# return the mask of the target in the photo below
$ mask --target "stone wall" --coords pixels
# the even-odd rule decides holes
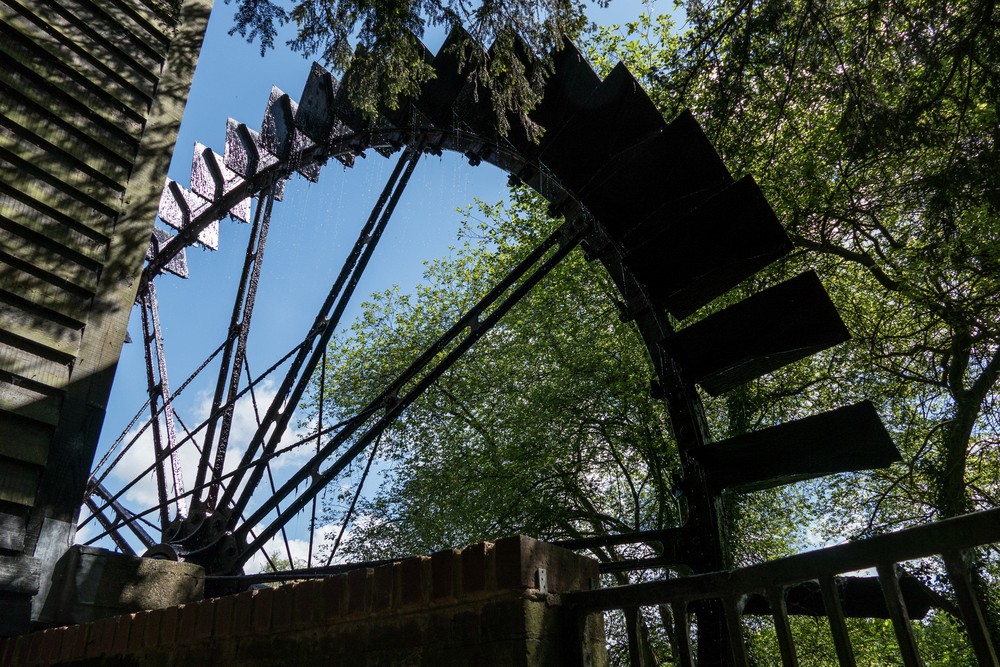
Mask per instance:
[[[249,666],[282,665],[449,666],[482,665],[511,666],[606,664],[602,618],[574,619],[561,607],[559,593],[594,588],[598,580],[597,562],[521,535],[370,568],[363,567],[332,576],[203,600],[197,603],[106,618],[87,624],[57,628],[2,641],[2,665],[234,665]]]

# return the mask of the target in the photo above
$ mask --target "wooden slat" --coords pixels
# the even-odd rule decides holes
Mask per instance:
[[[72,35],[65,33],[63,28],[52,23],[52,17],[40,14],[14,0],[0,0],[0,19],[32,41],[36,47],[35,58],[56,60],[69,66],[82,77],[101,84],[102,88],[133,110],[143,115],[147,112],[156,86],[151,82],[131,81],[119,73],[116,68],[72,41]]]
[[[895,563],[881,563],[876,568],[896,637],[901,656],[905,667],[924,667],[915,639],[899,585],[897,570]]]
[[[677,332],[659,344],[679,364],[689,380],[696,382],[712,395],[717,395],[786,365],[849,339],[850,335],[815,272],[808,272],[769,288]]]
[[[436,75],[422,85],[420,96],[414,105],[437,127],[445,128],[451,126],[454,118],[452,106],[468,79],[468,75],[477,65],[475,57],[468,59],[460,68],[458,56],[454,49],[456,45],[473,40],[463,28],[456,26],[449,34],[433,59],[432,65]]]
[[[75,15],[65,7],[50,0],[36,0],[29,5],[19,0],[1,0],[7,5],[32,22],[47,34],[63,44],[89,66],[105,74],[105,78],[119,87],[151,98],[155,90],[156,76],[153,72],[159,70],[160,63],[159,57],[152,61],[142,53],[137,44],[129,44],[127,33],[121,34],[113,26],[101,25],[91,16]],[[123,47],[131,50],[126,52]]]
[[[17,305],[40,313],[67,326],[84,327],[93,300],[88,296],[81,296],[78,292],[68,291],[63,287],[12,267],[0,255],[0,301]]]
[[[75,330],[82,330],[85,325],[91,303],[91,299],[81,299],[75,295],[63,292],[47,284],[38,290],[30,289],[34,286],[27,281],[19,281],[10,289],[0,288],[0,303],[26,312],[62,327]]]
[[[26,465],[42,467],[48,462],[52,437],[54,431],[54,427],[13,415],[9,414],[4,415],[3,424],[0,428],[0,456],[13,461]]]
[[[109,13],[125,16],[154,35],[159,35],[162,42],[167,43],[175,35],[178,15],[176,2],[169,0],[93,0],[95,4]]]
[[[546,130],[538,143],[528,140],[523,124],[515,117],[511,117],[511,130],[507,139],[522,156],[533,161],[549,146],[562,128],[585,104],[588,98],[601,83],[601,78],[595,73],[587,59],[568,39],[552,55],[553,71],[546,80],[542,101],[528,116]]]
[[[0,192],[16,197],[33,209],[46,215],[58,219],[60,223],[69,222],[74,229],[106,242],[113,226],[112,221],[115,212],[103,213],[90,204],[75,197],[73,193],[62,190],[57,185],[34,178],[33,170],[26,172],[24,163],[11,164],[10,156],[0,151]]]
[[[65,90],[70,96],[81,101],[84,105],[80,110],[109,120],[124,128],[128,127],[129,122],[142,126],[148,103],[129,103],[129,99],[116,96],[115,91],[109,91],[99,78],[92,79],[74,69],[70,64],[63,62],[4,21],[0,20],[0,53],[6,57],[11,66],[31,73],[36,77],[52,86]]]
[[[679,216],[675,204],[665,206],[625,239],[628,250],[624,263],[640,281],[647,285],[651,298],[681,320],[734,287],[792,249],[792,244],[760,189],[751,177],[745,177],[694,208],[687,215]],[[612,200],[628,195],[618,188],[609,194]],[[613,208],[616,218],[621,214],[619,208]]]
[[[53,392],[19,377],[8,373],[0,372],[0,414],[7,413],[1,419],[8,420],[18,418],[26,419],[53,427],[58,424],[59,413],[62,399],[61,393]]]
[[[156,3],[155,9],[145,3],[131,3],[125,0],[77,0],[79,4],[92,6],[131,33],[148,48],[165,58],[170,42],[170,36],[175,32],[176,12],[165,2]],[[160,7],[164,11],[161,17]]]
[[[129,64],[136,74],[155,84],[164,61],[165,51],[150,44],[150,37],[147,33],[141,37],[132,29],[134,26],[112,17],[91,2],[76,0],[35,0],[40,10],[46,13],[57,12],[66,20],[71,32],[79,31],[100,48],[109,52],[113,58]]]
[[[0,127],[17,140],[30,142],[38,146],[47,153],[86,174],[97,183],[119,190],[125,190],[131,166],[127,160],[101,147],[100,142],[83,135],[69,125],[54,121],[46,114],[40,115],[23,108],[0,109]],[[0,106],[4,106],[6,102],[0,102]]]
[[[42,387],[54,390],[61,390],[67,386],[70,374],[67,364],[43,357],[30,350],[13,345],[11,341],[6,341],[0,334],[0,372],[4,372],[28,379]]]
[[[783,667],[798,667],[798,663],[785,600],[784,589],[780,587],[767,589],[766,596],[770,606]]]
[[[819,580],[824,604],[829,622],[835,648],[841,667],[856,667],[856,662],[841,604],[838,588],[833,577],[824,577]]]
[[[0,456],[25,464],[37,466],[43,466],[49,461],[49,446],[52,440],[53,426],[8,413],[4,415],[3,422],[0,428]]]
[[[5,162],[21,174],[21,178],[8,180],[8,183],[23,188],[29,179],[38,182],[44,182],[44,187],[79,202],[83,206],[94,209],[100,217],[113,217],[120,209],[124,188],[122,184],[109,184],[104,177],[97,178],[89,168],[85,171],[75,167],[65,157],[63,151],[48,151],[44,141],[34,142],[27,137],[15,135],[8,127],[0,126],[0,161]],[[6,174],[12,174],[11,169],[5,168]]]
[[[107,241],[84,230],[65,224],[61,213],[32,201],[20,201],[9,195],[0,182],[0,238],[5,256],[11,256],[40,268],[45,271],[61,277],[88,291],[94,291],[103,263],[103,254],[106,249]]]
[[[0,500],[27,506],[33,506],[35,502],[41,471],[40,467],[8,459],[0,459]],[[6,440],[8,436],[1,431],[0,440]]]
[[[630,163],[620,164],[615,161],[619,156],[649,142],[650,138],[663,133],[667,127],[667,123],[641,86],[624,64],[619,63],[592,93],[583,106],[558,132],[540,157],[564,186],[580,195],[588,192],[599,183],[603,183],[609,177],[605,170],[620,172],[628,169]],[[648,198],[654,198],[658,193],[654,191],[627,194]]]
[[[704,466],[710,487],[715,493],[725,488],[752,490],[772,487],[795,481],[834,473],[883,468],[902,460],[873,405],[868,400],[860,403],[696,448],[690,454]]]
[[[82,334],[81,330],[67,327],[36,313],[27,311],[19,307],[0,301],[0,336],[10,343],[48,358],[65,363],[71,363],[78,353]]]
[[[0,289],[17,293],[28,299],[58,310],[68,316],[85,321],[90,302],[94,295],[93,287],[84,287],[74,281],[52,272],[38,265],[40,258],[36,253],[31,253],[31,262],[0,250]],[[9,236],[0,229],[0,243]]]
[[[69,79],[47,79],[23,64],[12,59],[0,71],[0,110],[16,118],[18,111],[65,126],[74,135],[74,143],[83,142],[127,165],[134,159],[142,126],[141,118],[125,113],[114,105],[109,105],[100,97]],[[5,48],[0,44],[0,53]]]
[[[992,642],[987,624],[977,595],[972,584],[969,563],[969,552],[946,552],[943,557],[949,579],[956,596],[966,632],[980,667],[1000,667],[997,654]]]

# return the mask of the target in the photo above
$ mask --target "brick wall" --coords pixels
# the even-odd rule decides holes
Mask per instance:
[[[583,621],[569,618],[559,604],[559,593],[595,587],[598,576],[596,562],[527,537],[519,536],[436,553],[374,568],[361,568],[330,577],[203,600],[197,603],[106,618],[87,624],[51,629],[5,640],[0,643],[3,665],[239,665],[248,667],[270,665],[457,665],[547,665],[606,664],[602,619],[598,616]],[[544,587],[539,588],[539,570],[543,570]]]

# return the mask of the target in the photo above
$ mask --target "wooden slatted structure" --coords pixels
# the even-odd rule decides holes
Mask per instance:
[[[73,540],[77,515],[104,415],[104,410],[150,235],[158,201],[211,6],[210,0],[0,0],[0,247],[0,634],[25,631],[34,598],[33,618],[43,616],[48,574]]]

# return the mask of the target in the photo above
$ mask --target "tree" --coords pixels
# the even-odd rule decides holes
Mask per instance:
[[[550,51],[566,36],[575,38],[584,27],[583,0],[517,0],[501,2],[466,3],[459,0],[436,0],[375,2],[371,0],[296,0],[290,6],[270,0],[237,0],[235,24],[229,34],[237,33],[251,41],[259,40],[262,55],[274,46],[278,26],[293,22],[297,32],[288,45],[305,56],[314,56],[339,73],[350,71],[349,83],[351,99],[357,107],[373,115],[381,103],[395,110],[401,99],[418,94],[420,84],[434,75],[419,41],[427,25],[466,30],[468,36],[453,45],[461,63],[473,62],[472,79],[490,91],[501,129],[505,130],[507,113],[513,113],[534,130],[525,113],[539,103]]]
[[[376,495],[360,499],[356,519],[343,548],[350,558],[368,560],[430,552],[486,538],[523,533],[551,540],[667,528],[680,522],[671,478],[680,470],[663,405],[649,394],[651,372],[646,351],[631,324],[620,320],[613,283],[604,271],[574,251],[394,424],[377,447],[384,478]],[[331,344],[325,378],[327,419],[340,420],[359,411],[441,332],[499,280],[555,227],[538,195],[517,189],[508,205],[478,204],[466,211],[459,245],[449,257],[428,262],[423,282],[412,296],[393,290],[373,295],[352,327]],[[669,646],[668,623],[648,623],[633,614],[621,620],[634,633],[651,634],[654,645]],[[327,519],[340,524],[355,490],[344,483],[345,493],[326,504]],[[648,548],[594,548],[593,554],[603,562],[651,552]],[[362,465],[347,476],[357,479]],[[619,573],[618,584],[630,581]]]
[[[1000,217],[998,18],[990,1],[952,5],[914,0],[880,5],[849,0],[726,0],[688,5],[689,29],[678,35],[665,17],[595,34],[591,60],[605,70],[618,58],[625,60],[669,119],[686,106],[693,109],[733,172],[754,174],[799,248],[793,256],[734,292],[734,299],[807,265],[817,267],[854,336],[854,342],[742,387],[708,406],[714,434],[722,438],[864,398],[874,398],[905,460],[886,471],[846,476],[743,498],[731,505],[742,532],[736,562],[772,557],[801,544],[805,521],[824,538],[866,535],[995,505],[998,494],[998,376],[1000,372]],[[669,524],[674,517],[668,486],[673,451],[658,407],[645,396],[645,359],[627,329],[615,321],[610,300],[597,301],[607,317],[585,340],[551,334],[594,311],[580,301],[567,314],[557,295],[606,293],[599,271],[590,275],[580,264],[587,288],[575,293],[567,277],[555,275],[536,296],[539,312],[528,304],[490,338],[394,431],[388,449],[399,463],[380,494],[363,509],[370,519],[351,547],[366,555],[434,548],[483,536],[510,524],[546,537]],[[391,361],[427,338],[429,324],[470,298],[453,278],[476,285],[534,235],[518,221],[538,221],[522,194],[510,220],[501,215],[482,245],[465,245],[453,262],[430,265],[431,285],[412,298],[390,292],[375,299],[357,329],[331,350],[331,373],[346,380],[345,407],[356,406]],[[590,346],[636,364],[629,372],[577,373],[596,361]],[[566,410],[617,405],[594,424],[567,421]],[[497,378],[530,376],[550,390],[534,393],[522,383],[505,395]],[[527,487],[513,478],[527,469],[536,474]],[[424,512],[415,499],[446,499]],[[521,405],[535,398],[540,424]]]
[[[345,544],[351,554],[367,559],[426,552],[488,536],[525,532],[552,539],[665,527],[678,521],[669,478],[677,465],[664,410],[648,393],[650,372],[643,347],[629,325],[619,320],[609,276],[574,253],[546,278],[545,288],[533,291],[422,397],[388,433],[380,446],[379,456],[390,464],[379,495],[362,503],[360,513],[372,519]],[[475,300],[499,281],[552,226],[536,196],[518,189],[508,209],[478,203],[478,211],[467,210],[461,245],[450,257],[428,262],[424,283],[412,298],[393,290],[372,296],[354,326],[331,345],[325,381],[335,405],[328,419],[340,419],[358,410]],[[491,222],[473,224],[477,211]]]
[[[964,513],[976,507],[996,505],[997,488],[983,471],[995,469],[997,381],[1000,373],[1000,152],[998,41],[1000,20],[991,1],[953,5],[912,1],[876,5],[849,0],[810,2],[740,1],[688,5],[689,29],[681,38],[664,32],[666,25],[655,26],[666,49],[636,49],[606,33],[597,39],[598,51],[611,47],[646,80],[668,118],[687,106],[696,112],[725,160],[736,173],[753,173],[809,263],[818,261],[857,341],[848,350],[852,364],[869,370],[847,383],[858,393],[881,398],[886,416],[912,460],[899,484],[912,486],[905,502],[921,497],[926,511],[909,521]],[[884,528],[907,522],[905,516],[884,515]],[[933,490],[930,494],[916,492],[921,484]],[[650,21],[635,31],[655,29]]]
[[[875,399],[905,459],[903,464],[871,475],[846,476],[815,489],[818,505],[861,508],[822,515],[826,536],[870,534],[997,505],[1000,432],[997,405],[1000,370],[1000,124],[999,18],[994,2],[932,3],[916,0],[876,4],[848,1],[741,1],[688,4],[689,29],[680,36],[648,20],[635,24],[626,36],[608,30],[598,36],[596,52],[621,56],[643,79],[668,118],[686,106],[693,109],[729,166],[755,175],[807,262],[817,264],[856,340],[835,353],[840,360],[814,376],[795,369],[755,383],[727,401],[749,423],[769,423],[787,402],[781,396],[814,405],[866,396]],[[993,596],[981,580],[984,599]]]

